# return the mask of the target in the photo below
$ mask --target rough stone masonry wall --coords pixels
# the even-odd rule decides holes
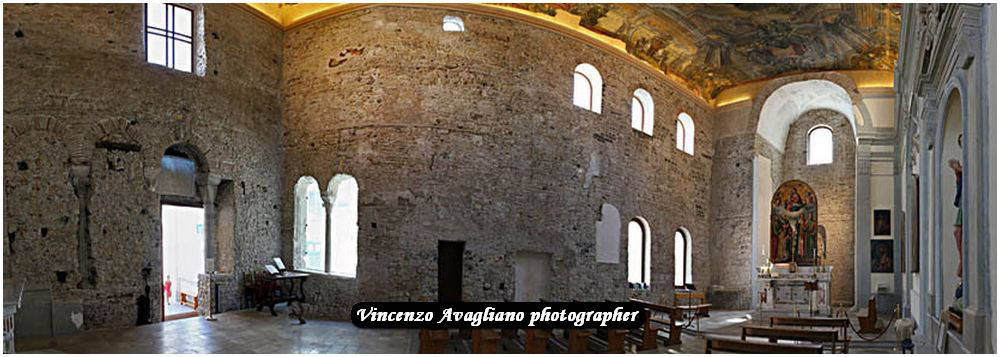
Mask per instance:
[[[282,233],[286,261],[291,261],[294,185],[300,176],[311,175],[325,187],[336,173],[352,174],[360,184],[357,279],[317,275],[307,283],[308,312],[345,318],[352,303],[364,300],[435,300],[437,291],[437,240],[465,240],[463,297],[467,301],[495,301],[514,298],[514,257],[523,250],[551,254],[551,299],[622,299],[633,293],[626,286],[626,221],[637,215],[648,219],[652,233],[652,289],[635,295],[666,303],[673,286],[673,232],[682,225],[694,235],[694,280],[702,288],[710,282],[708,213],[713,143],[709,110],[665,81],[607,53],[552,32],[511,20],[454,11],[383,6],[354,12],[302,26],[285,33],[284,72],[285,169]],[[620,264],[595,263],[595,228],[604,202],[618,207],[622,220]],[[605,79],[602,115],[572,106],[573,69],[581,62],[593,64]],[[652,93],[655,103],[654,138],[630,128],[632,92],[640,86]],[[694,157],[674,149],[675,118],[681,110],[693,116],[697,132]],[[466,32],[442,32],[444,15],[462,16]],[[601,175],[587,180],[594,154]]]
[[[833,266],[832,297],[834,303],[852,304],[854,299],[855,220],[856,152],[856,143],[852,126],[846,117],[835,111],[823,109],[810,111],[803,114],[789,128],[781,171],[784,179],[776,184],[794,179],[802,180],[811,186],[818,196],[818,222],[827,229],[827,260],[824,264]],[[834,143],[832,164],[807,165],[808,132],[818,125],[824,125],[832,128]]]
[[[4,282],[27,280],[26,305],[17,316],[37,325],[51,311],[51,329],[58,334],[68,330],[136,325],[138,297],[144,293],[143,268],[151,270],[148,282],[152,292],[149,310],[152,321],[160,321],[161,261],[159,199],[155,183],[164,149],[177,142],[196,146],[206,157],[210,172],[236,184],[235,242],[231,246],[236,272],[254,268],[280,253],[279,235],[282,173],[280,90],[283,33],[249,13],[232,5],[204,5],[206,75],[183,73],[145,63],[142,4],[7,4],[3,5],[4,129]],[[79,270],[81,262],[89,262],[90,269]]]

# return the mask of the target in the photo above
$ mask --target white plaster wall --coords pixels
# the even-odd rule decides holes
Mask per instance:
[[[894,207],[893,182],[894,178],[893,173],[893,162],[873,162],[871,168],[870,186],[871,190],[870,196],[872,212],[877,209],[887,209],[892,211]],[[879,292],[878,288],[881,286],[889,292],[895,292],[893,273],[871,273],[871,278],[870,282],[871,292]],[[886,239],[891,240],[895,239],[897,232],[893,231],[891,236],[874,236],[870,239]],[[870,256],[864,257],[856,257],[856,259],[864,259],[869,265],[871,260]],[[870,225],[869,232],[874,233],[874,219],[872,219]],[[901,261],[894,261],[894,269],[898,269],[898,265]],[[899,214],[893,211],[891,219],[895,219],[894,215]]]
[[[868,111],[871,122],[870,125],[877,128],[893,128],[895,117],[894,118],[895,100],[893,96],[877,95],[878,96],[863,97],[862,99]]]
[[[755,267],[762,266],[769,256],[770,226],[769,222],[770,212],[770,200],[774,189],[771,171],[771,160],[761,155],[757,155],[753,162],[753,174],[755,178],[753,184],[752,239],[753,249],[751,253],[753,264],[750,274],[755,275]],[[755,307],[760,303],[758,294],[754,293],[752,299]],[[751,276],[754,286],[754,292],[758,291],[756,280]]]
[[[855,121],[852,100],[844,88],[832,82],[825,80],[805,80],[784,85],[773,92],[762,105],[758,127],[758,132],[766,140],[779,150],[784,150],[786,140],[790,125],[803,113],[817,109],[828,109],[836,111],[848,118],[856,135],[858,131],[858,126]]]

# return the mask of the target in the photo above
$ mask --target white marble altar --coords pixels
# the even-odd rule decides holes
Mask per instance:
[[[765,267],[757,269],[757,283],[760,301],[759,310],[769,312],[780,312],[795,313],[797,310],[800,316],[832,316],[831,297],[832,266],[820,266],[818,267],[798,267],[794,272],[786,270]],[[806,290],[806,283],[816,282],[817,289],[812,291]]]

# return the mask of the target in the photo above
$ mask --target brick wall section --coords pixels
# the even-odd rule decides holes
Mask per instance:
[[[236,242],[231,247],[237,272],[256,268],[280,252],[279,236],[282,174],[280,87],[283,33],[249,13],[232,5],[204,5],[207,66],[205,77],[177,72],[145,63],[142,4],[4,4],[3,9],[4,91],[3,95],[4,125],[4,281],[27,279],[29,289],[52,289],[53,304],[69,303],[82,305],[84,328],[127,326],[136,324],[136,298],[143,293],[142,268],[151,268],[149,283],[153,292],[150,310],[153,321],[160,321],[160,224],[158,195],[154,190],[161,155],[168,146],[182,141],[198,147],[207,158],[210,172],[236,183]],[[92,194],[89,204],[89,236],[97,284],[89,289],[81,284],[89,274],[77,271],[79,204],[70,176],[70,162],[90,166]],[[95,143],[104,139],[139,145],[139,151],[117,151],[95,148]]]
[[[813,110],[805,113],[791,125],[787,138],[783,164],[783,182],[793,179],[799,179],[810,185],[817,194],[818,204],[818,222],[827,229],[827,265],[833,265],[832,297],[834,302],[851,304],[854,298],[855,221],[856,147],[855,136],[851,125],[847,118],[837,112],[829,110]],[[808,138],[809,131],[818,125],[824,125],[832,128],[834,143],[834,155],[832,164],[816,165],[806,165]],[[863,260],[869,257],[858,257]]]
[[[604,202],[616,205],[625,221],[635,216],[645,216],[652,228],[652,292],[637,295],[664,302],[672,288],[672,234],[682,224],[694,234],[695,283],[706,288],[710,279],[708,212],[713,150],[710,111],[663,81],[608,54],[546,30],[509,20],[453,11],[379,6],[312,23],[286,32],[284,71],[285,166],[282,237],[287,261],[291,261],[294,182],[302,175],[312,175],[325,187],[336,173],[352,174],[359,182],[359,262],[357,279],[318,276],[310,281],[309,312],[345,318],[351,303],[363,300],[434,300],[437,294],[437,240],[466,240],[463,294],[466,301],[497,301],[515,296],[513,258],[519,250],[549,253],[552,258],[552,298],[593,300],[626,298],[626,225],[622,224],[621,265],[595,263],[595,225]],[[571,105],[573,68],[584,61],[600,69],[604,80],[604,112],[598,115]],[[641,85],[655,98],[655,136],[651,138],[630,128],[631,93]],[[694,157],[674,149],[674,119],[682,109],[694,117],[697,133]],[[600,154],[601,175],[586,189],[584,185],[592,151]],[[443,15],[461,15],[467,32],[442,32]]]

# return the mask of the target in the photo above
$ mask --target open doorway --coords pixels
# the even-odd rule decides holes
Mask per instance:
[[[163,283],[164,320],[170,320],[197,316],[197,308],[199,303],[198,290],[198,274],[204,272],[205,253],[204,224],[204,210],[200,207],[185,206],[166,204],[161,204],[162,229]]]

